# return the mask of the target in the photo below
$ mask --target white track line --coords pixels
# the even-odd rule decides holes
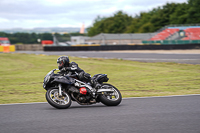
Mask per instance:
[[[17,103],[5,104],[0,104],[0,106],[3,105],[21,105],[34,104],[46,103],[48,102],[35,102],[31,103]]]
[[[140,99],[149,98],[164,98],[177,97],[191,96],[200,96],[200,94],[191,94],[189,95],[177,95],[163,96],[159,96],[145,97],[134,97],[122,98],[125,99],[139,99],[142,98]]]

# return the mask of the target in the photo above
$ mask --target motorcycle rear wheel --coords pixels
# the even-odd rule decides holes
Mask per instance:
[[[71,97],[69,96],[70,95],[64,92],[62,92],[62,96],[59,96],[59,93],[57,88],[51,88],[47,90],[46,95],[46,99],[50,105],[58,109],[66,109],[70,107],[71,105]]]
[[[120,104],[122,99],[121,93],[120,92],[117,88],[110,84],[105,83],[101,86],[104,87],[113,88],[111,89],[115,92],[103,92],[100,96],[99,94],[99,99],[104,105],[111,106],[116,106]]]

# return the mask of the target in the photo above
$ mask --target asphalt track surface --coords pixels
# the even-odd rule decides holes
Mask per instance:
[[[105,106],[101,103],[93,105],[87,106],[82,106],[77,104],[73,102],[72,106],[68,109],[59,110],[54,108],[47,103],[18,104],[0,105],[0,133],[200,133],[200,95],[192,95],[188,96],[160,97],[135,98],[123,99],[121,104],[119,106],[111,107]]]
[[[123,52],[111,52],[93,51],[69,51],[61,52],[63,51],[58,52],[54,52],[36,51],[17,51],[14,53],[22,53],[33,54],[37,54],[56,55],[63,55],[80,57],[85,58],[89,57],[94,58],[104,58],[108,59],[115,58],[119,59],[136,61],[149,62],[172,62],[188,64],[200,64],[200,54],[178,54],[170,53],[172,54],[166,53],[133,53],[135,52],[130,53],[125,51]]]

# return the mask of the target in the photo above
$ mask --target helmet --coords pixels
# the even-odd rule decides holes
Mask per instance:
[[[58,69],[60,70],[65,67],[68,67],[70,62],[69,58],[66,56],[62,56],[57,59]]]

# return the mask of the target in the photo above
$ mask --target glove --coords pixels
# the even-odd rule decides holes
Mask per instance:
[[[65,67],[60,70],[62,72],[69,71],[70,69],[70,67]]]

